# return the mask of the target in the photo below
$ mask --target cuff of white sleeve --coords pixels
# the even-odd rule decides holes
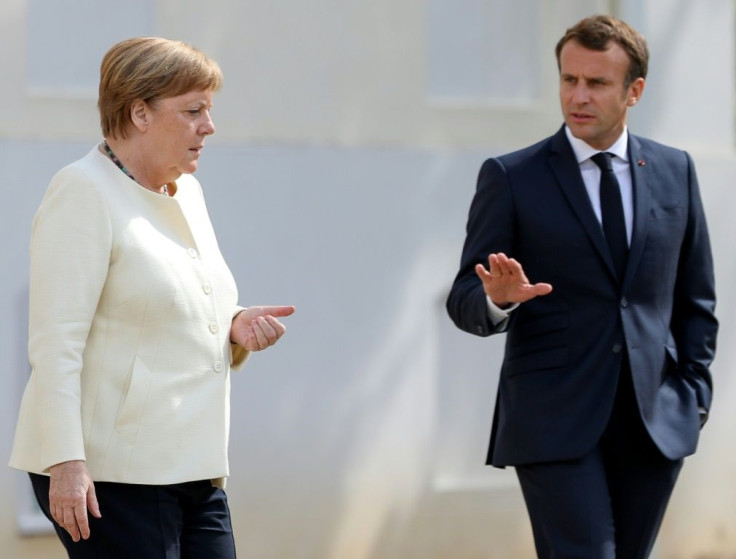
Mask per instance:
[[[486,298],[489,316],[494,325],[496,325],[502,322],[508,318],[512,311],[514,311],[519,305],[519,303],[515,303],[504,309],[499,308],[496,304],[494,304],[490,297],[489,298],[486,294]]]

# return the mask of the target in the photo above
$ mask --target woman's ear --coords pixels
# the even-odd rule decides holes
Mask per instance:
[[[139,131],[143,132],[147,129],[149,122],[149,106],[144,100],[136,100],[131,107],[131,121],[134,127],[136,127]]]

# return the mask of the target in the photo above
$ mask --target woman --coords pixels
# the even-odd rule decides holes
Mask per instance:
[[[215,129],[210,116],[213,94],[221,88],[222,76],[216,63],[188,44],[157,38],[135,38],[114,45],[102,60],[99,104],[104,142],[54,176],[33,223],[31,246],[29,349],[32,372],[23,398],[10,465],[29,472],[38,500],[71,557],[115,558],[236,557],[224,487],[228,475],[229,371],[242,365],[250,352],[271,347],[286,330],[277,318],[292,314],[294,307],[238,307],[236,285],[218,247],[198,182],[192,177],[206,139]]]

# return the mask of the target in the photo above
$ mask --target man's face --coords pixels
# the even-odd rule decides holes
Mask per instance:
[[[624,85],[630,62],[629,57],[622,47],[613,41],[604,52],[587,49],[574,40],[570,40],[563,47],[560,54],[560,99],[564,120],[574,136],[584,141],[596,149],[606,150],[615,142],[622,133],[626,120],[627,109],[638,101],[644,89],[644,78],[638,78],[627,87]]]

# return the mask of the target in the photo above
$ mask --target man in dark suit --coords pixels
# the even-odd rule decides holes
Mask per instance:
[[[711,402],[712,387],[709,366],[714,356],[716,332],[714,281],[710,245],[694,167],[689,154],[627,133],[626,111],[638,102],[644,90],[649,55],[644,37],[622,21],[607,16],[593,16],[571,27],[557,45],[561,103],[565,125],[554,135],[526,149],[484,162],[470,211],[460,269],[446,304],[456,326],[479,336],[507,332],[488,457],[489,465],[515,466],[531,521],[538,555],[543,558],[636,559],[648,557],[684,457],[693,453]]]

